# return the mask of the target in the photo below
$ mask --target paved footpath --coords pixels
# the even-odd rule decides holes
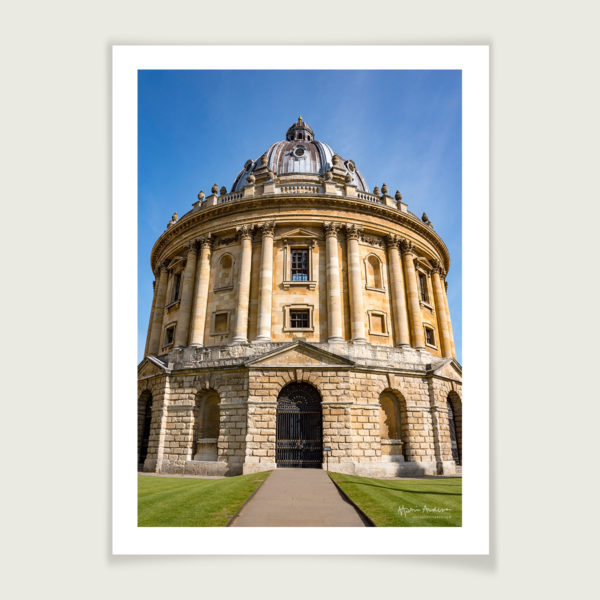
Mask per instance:
[[[235,527],[317,526],[330,527],[366,527],[357,510],[344,499],[325,471],[318,469],[291,469],[277,469],[271,473],[250,501],[244,507],[232,524]]]

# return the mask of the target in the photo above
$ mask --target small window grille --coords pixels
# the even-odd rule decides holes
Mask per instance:
[[[309,258],[307,249],[292,249],[291,254],[291,281],[309,281]]]
[[[310,323],[309,310],[290,310],[290,328],[295,329],[307,329],[310,327]]]
[[[169,345],[173,343],[174,339],[174,337],[175,327],[173,326],[167,328],[165,334],[165,345]]]

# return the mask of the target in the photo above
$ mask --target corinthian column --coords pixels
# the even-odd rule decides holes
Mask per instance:
[[[177,323],[175,341],[175,346],[181,347],[186,346],[187,342],[192,306],[195,273],[196,269],[197,253],[196,242],[191,242],[188,246],[187,260],[183,276],[182,290]]]
[[[447,296],[447,281],[443,281],[444,289],[444,297],[448,326],[448,331],[450,339],[452,350],[452,356],[456,359],[456,353],[452,327],[451,318]]]
[[[166,263],[162,263],[159,267],[156,289],[156,296],[151,317],[150,337],[147,354],[156,356],[159,352],[159,346],[162,326],[168,279],[168,275]]]
[[[348,265],[350,289],[350,304],[352,341],[355,343],[366,343],[364,317],[363,294],[359,254],[358,237],[360,230],[356,225],[346,225],[348,261]]]
[[[197,265],[196,278],[196,287],[194,295],[193,307],[190,330],[190,335],[189,344],[192,346],[203,346],[206,320],[206,315],[210,274],[211,248],[211,238],[209,236],[199,239],[200,247],[200,258]]]
[[[337,233],[340,227],[339,224],[329,222],[324,224],[326,243],[326,262],[328,321],[328,342],[340,342],[344,341],[342,334],[342,316],[341,307],[340,272],[338,254],[338,244]]]
[[[440,264],[436,262],[433,266],[432,275],[432,279],[434,295],[435,308],[440,336],[442,357],[452,357],[452,349],[449,334],[447,317],[443,291],[440,276],[441,269]]]
[[[416,273],[414,265],[414,248],[412,242],[406,240],[402,240],[401,245],[404,268],[405,281],[407,286],[408,306],[412,332],[413,345],[417,348],[424,349],[425,345],[421,311],[417,284]]]
[[[273,276],[273,241],[275,226],[274,222],[266,223],[261,226],[262,236],[261,261],[260,274],[257,336],[255,341],[260,342],[271,341],[272,306]]]
[[[237,344],[248,343],[248,315],[252,250],[252,226],[245,225],[238,228],[241,238],[241,255],[237,302],[234,335],[232,343]]]
[[[391,286],[395,333],[396,333],[396,343],[400,346],[410,346],[410,335],[407,308],[404,279],[401,262],[399,248],[399,237],[394,235],[389,235],[386,239],[391,275]]]

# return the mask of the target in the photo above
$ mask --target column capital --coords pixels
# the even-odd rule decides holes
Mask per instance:
[[[324,222],[323,224],[323,228],[325,232],[325,237],[333,237],[333,236],[337,237],[338,232],[342,226],[338,223],[332,222]]]
[[[402,238],[400,241],[400,248],[402,253],[405,254],[415,254],[414,243],[406,239]]]
[[[392,249],[394,248],[398,249],[400,241],[400,237],[398,235],[392,234],[387,234],[385,237],[385,243],[388,249]]]
[[[362,231],[362,227],[360,227],[354,224],[348,224],[344,227],[347,239],[352,240],[350,239],[358,240],[359,236]]]
[[[241,238],[242,239],[248,239],[252,237],[254,225],[243,225],[236,228],[237,233]]]
[[[185,244],[185,248],[188,254],[192,252],[195,253],[197,252],[197,240],[193,239],[195,240],[190,241]]]
[[[162,271],[166,271],[168,270],[168,266],[170,261],[166,260],[164,260],[159,264],[157,270],[159,274]]]
[[[274,236],[275,228],[275,224],[274,220],[269,222],[261,223],[258,227],[263,237],[272,237]]]
[[[431,263],[431,274],[436,273],[440,276],[443,272],[442,265],[441,265],[439,260],[432,260]]]
[[[195,240],[199,247],[199,248],[203,249],[206,247],[211,250],[213,242],[213,238],[212,234],[208,234],[208,235],[200,237]]]

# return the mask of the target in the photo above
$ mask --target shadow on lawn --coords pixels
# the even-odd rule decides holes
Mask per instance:
[[[344,482],[345,485],[367,486],[376,487],[392,491],[399,492],[404,492],[414,494],[446,495],[461,496],[462,494],[461,492],[457,493],[450,492],[430,491],[424,491],[408,489],[401,489],[394,487],[385,486],[372,483],[352,482]]]

